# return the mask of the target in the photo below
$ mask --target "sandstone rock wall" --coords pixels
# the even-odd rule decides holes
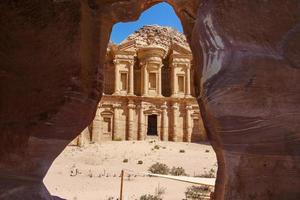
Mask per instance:
[[[296,0],[281,0],[265,1],[261,0],[245,1],[219,0],[169,0],[182,22],[193,51],[195,60],[195,81],[198,98],[208,136],[217,154],[219,168],[216,189],[216,199],[237,200],[257,199],[261,200],[278,199],[295,200],[300,198],[300,134],[300,106],[300,2]],[[26,1],[4,0],[0,2],[1,15],[0,20],[0,191],[0,199],[52,199],[42,184],[42,179],[54,159],[71,140],[91,122],[102,93],[102,68],[110,31],[114,22],[135,20],[143,11],[160,0],[132,0],[126,1],[104,0],[100,1],[76,0],[70,1],[30,0]]]

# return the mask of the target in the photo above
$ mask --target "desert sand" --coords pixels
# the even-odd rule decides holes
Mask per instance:
[[[210,145],[206,144],[163,142],[151,140],[145,141],[111,141],[100,144],[90,144],[84,147],[68,146],[53,163],[44,180],[46,186],[52,195],[65,199],[76,200],[102,200],[115,199],[119,197],[120,187],[120,173],[122,169],[129,170],[133,170],[133,174],[125,173],[124,188],[124,199],[129,200],[139,199],[140,196],[146,194],[155,194],[155,190],[158,188],[165,191],[162,199],[169,200],[181,200],[185,197],[184,193],[187,187],[194,184],[159,178],[145,176],[139,172],[147,172],[149,167],[156,162],[164,163],[170,167],[183,167],[189,176],[195,176],[200,175],[213,169],[216,171],[217,166],[215,153]],[[128,159],[128,163],[123,162],[125,158]],[[142,160],[143,164],[137,162]]]

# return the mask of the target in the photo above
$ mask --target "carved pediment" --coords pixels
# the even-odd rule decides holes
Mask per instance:
[[[134,40],[126,40],[126,41],[122,43],[117,47],[117,51],[130,51],[135,52],[136,50],[136,41]]]
[[[175,48],[178,53],[187,54],[191,54],[191,51],[186,39],[185,35],[172,28],[168,27],[164,27],[155,25],[148,25],[150,26],[145,26],[138,30],[123,41],[122,41],[118,47],[118,50],[123,51],[137,51],[142,48],[149,47],[154,47],[164,49],[168,53],[174,50]]]
[[[156,108],[152,108],[154,109],[149,109],[145,111],[144,112],[145,115],[160,115],[162,111]]]
[[[171,47],[171,51],[172,51],[171,53],[175,55],[185,55],[191,57],[192,57],[191,49],[190,48],[186,46],[182,46],[176,43],[173,43]]]
[[[113,115],[113,112],[110,110],[105,110],[99,114],[101,114],[101,116],[109,116]]]

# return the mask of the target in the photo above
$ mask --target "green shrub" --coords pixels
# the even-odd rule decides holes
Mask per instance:
[[[156,174],[164,174],[164,175],[168,174],[170,170],[168,166],[166,164],[160,163],[158,163],[158,162],[154,164],[150,166],[151,167],[147,170],[150,172]]]
[[[124,163],[128,163],[128,159],[124,159],[123,162]]]
[[[188,187],[185,193],[186,199],[187,200],[205,200],[209,198],[212,191],[212,189],[208,186],[192,186]]]
[[[154,148],[154,149],[158,149],[156,150],[160,149],[160,146],[159,145],[155,145]]]
[[[202,174],[194,176],[196,177],[207,178],[216,178],[216,171],[212,168],[211,167],[210,171],[206,171]]]
[[[140,200],[161,200],[163,199],[155,195],[148,194],[146,195],[142,195],[140,198]]]
[[[172,167],[171,171],[170,172],[171,175],[176,176],[186,176],[187,174],[185,172],[184,168],[180,167]]]
[[[179,152],[180,153],[185,153],[185,150],[184,149],[180,149]]]
[[[160,187],[160,185],[158,185],[156,189],[155,187],[155,195],[148,194],[144,195],[143,194],[140,198],[140,200],[162,200],[162,196],[165,194],[166,188]]]
[[[139,160],[137,164],[141,165],[142,163],[143,165],[143,161],[141,160]]]

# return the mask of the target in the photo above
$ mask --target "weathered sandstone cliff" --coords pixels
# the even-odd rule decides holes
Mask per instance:
[[[219,167],[216,191],[216,200],[254,200],[284,200],[300,199],[300,30],[300,2],[296,0],[257,0],[245,1],[223,0],[168,0],[175,10],[182,22],[195,59],[198,99],[208,135],[217,155]],[[0,199],[52,199],[43,185],[42,180],[52,162],[67,144],[91,122],[102,93],[102,67],[111,28],[115,22],[136,20],[142,11],[162,0],[23,0],[1,0],[0,5],[0,170]]]

